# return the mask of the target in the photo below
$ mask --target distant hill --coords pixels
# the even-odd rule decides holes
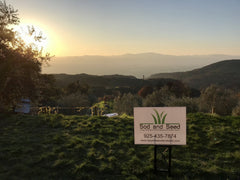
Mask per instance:
[[[54,74],[54,76],[56,80],[57,86],[64,87],[73,82],[79,81],[82,84],[87,84],[92,87],[107,87],[111,88],[116,86],[127,87],[135,87],[133,86],[144,84],[144,80],[138,79],[137,78],[133,76],[115,75],[106,75],[100,76],[96,75],[82,74],[71,75],[67,74]]]
[[[50,66],[43,66],[43,73],[52,74],[58,74],[62,73],[69,74],[79,74],[83,73],[87,74],[104,75],[120,74],[123,75],[132,75],[138,78],[142,78],[143,76],[148,77],[153,74],[158,73],[165,73],[183,71],[188,71],[208,65],[222,60],[229,59],[239,59],[240,56],[220,55],[191,55],[179,56],[167,55],[155,53],[143,53],[139,54],[131,54],[108,56],[79,56],[59,57],[55,57],[49,62]]]
[[[226,60],[219,62],[211,64],[202,68],[197,69],[190,71],[185,72],[165,73],[159,73],[151,76],[149,77],[155,79],[160,78],[170,78],[180,80],[187,84],[191,87],[199,89],[204,88],[210,85],[211,84],[215,84],[229,88],[235,88],[240,89],[240,60],[238,59],[235,59],[231,60]]]
[[[105,75],[101,76],[97,75],[79,74],[74,75],[62,74],[54,74],[54,76],[56,80],[56,85],[59,87],[65,87],[74,82],[79,81],[80,84],[86,84],[90,86],[91,87],[100,87],[108,89],[115,88],[126,88],[133,89],[137,91],[144,86],[148,85],[153,86],[162,86],[170,82],[177,81],[173,79],[162,78],[164,79],[146,79],[148,80],[139,79],[133,76],[115,75]]]

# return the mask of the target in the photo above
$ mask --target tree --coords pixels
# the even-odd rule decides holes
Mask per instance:
[[[199,101],[198,103],[199,99],[198,98],[194,98],[188,97],[177,98],[173,96],[170,99],[165,102],[165,105],[168,106],[186,106],[187,113],[194,113],[198,112],[198,107]]]
[[[85,83],[83,84],[82,84],[78,81],[71,83],[67,86],[66,90],[68,95],[69,94],[75,93],[79,92],[83,94],[88,94],[89,89],[89,85]]]
[[[81,115],[88,113],[85,111],[81,111],[88,109],[90,105],[89,97],[87,95],[79,93],[72,93],[74,94],[65,95],[58,100],[57,103],[60,110],[60,113],[67,114],[74,114],[78,113],[79,114],[83,114]]]
[[[139,96],[131,94],[132,93],[127,93],[129,94],[125,94],[121,97],[115,98],[113,105],[113,110],[118,113],[121,114],[126,113],[128,115],[133,115],[133,108],[136,107],[140,107],[142,103],[141,100],[141,98]]]
[[[138,95],[144,98],[149,94],[151,94],[153,92],[153,88],[150,86],[146,86],[142,87],[138,92]]]
[[[202,109],[206,108],[211,110],[210,111],[212,114],[215,113],[216,106],[217,104],[217,100],[220,95],[220,92],[218,86],[214,85],[211,85],[201,92],[201,107]]]
[[[39,89],[40,91],[38,99],[38,102],[39,106],[57,106],[57,102],[61,97],[62,94],[63,96],[63,89],[60,88],[56,86],[56,80],[53,75],[46,74],[42,74],[40,77],[40,84],[38,84]]]
[[[210,85],[210,86],[203,90],[202,90],[200,98],[200,108],[203,110],[207,109],[207,110],[213,114],[216,113],[222,115],[227,115],[231,114],[233,109],[237,104],[237,99],[235,94],[230,89],[226,89],[216,85]]]
[[[19,19],[16,10],[11,6],[6,4],[6,2],[0,1],[0,110],[6,110],[12,107],[18,103],[22,98],[29,98],[33,101],[36,101],[37,97],[39,97],[39,90],[38,85],[40,81],[41,73],[41,67],[44,62],[50,60],[50,54],[43,55],[42,50],[35,49],[34,45],[29,45],[25,44],[18,34],[11,29],[10,25],[19,25]],[[37,41],[41,41],[41,34],[35,34],[33,29],[30,31]]]
[[[190,90],[182,81],[176,80],[175,81],[171,81],[167,83],[168,90],[174,94],[175,96],[179,98],[184,96],[188,96],[190,94]]]
[[[167,101],[173,96],[176,96],[171,92],[170,92],[167,86],[162,87],[160,90],[155,91],[151,94],[146,97],[143,101],[143,106],[148,107],[158,107],[165,106]]]
[[[74,93],[76,94],[72,94],[64,96],[57,101],[59,102],[57,102],[60,107],[86,107],[90,106],[90,103],[87,95],[79,93]]]

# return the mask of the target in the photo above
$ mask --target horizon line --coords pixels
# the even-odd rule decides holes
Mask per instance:
[[[107,57],[121,56],[134,55],[142,55],[147,54],[167,56],[173,56],[177,57],[184,56],[239,56],[240,58],[240,53],[239,55],[227,54],[214,54],[216,53],[210,54],[185,54],[181,55],[167,54],[152,52],[144,52],[140,53],[128,53],[109,55],[99,55],[95,54],[91,55],[87,54],[83,55],[62,55],[64,56],[53,55],[54,58],[59,57],[79,57],[90,56]]]

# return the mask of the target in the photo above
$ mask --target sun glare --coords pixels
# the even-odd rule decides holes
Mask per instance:
[[[13,29],[17,32],[17,36],[19,36],[24,42],[27,46],[31,46],[37,49],[38,50],[43,50],[43,52],[47,51],[49,42],[48,41],[48,36],[46,32],[45,32],[39,27],[35,25],[31,24],[19,24],[19,25],[14,27]],[[42,36],[42,38],[40,39],[36,38],[40,36]]]

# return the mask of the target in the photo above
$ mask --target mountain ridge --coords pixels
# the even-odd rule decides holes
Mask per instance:
[[[240,59],[232,59],[230,60],[225,60],[208,65],[201,68],[199,68],[189,71],[184,72],[164,73],[160,73],[154,74],[149,77],[151,79],[165,78],[169,78],[183,81],[185,83],[194,88],[201,89],[206,87],[210,85],[210,84],[214,84],[226,87],[227,88],[235,88],[240,89]]]

